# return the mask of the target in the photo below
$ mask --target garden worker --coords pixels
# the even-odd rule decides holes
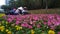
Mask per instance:
[[[24,11],[23,9],[22,12],[23,15],[28,14],[27,7],[24,7]]]
[[[18,10],[19,8],[19,13],[22,14],[23,9],[24,11],[23,7],[19,7]]]
[[[14,14],[15,15],[19,15],[19,9],[17,9]]]
[[[16,8],[14,8],[10,11],[10,15],[14,15],[14,14],[16,10]]]

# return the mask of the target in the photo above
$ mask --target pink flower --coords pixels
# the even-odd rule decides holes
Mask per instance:
[[[32,20],[31,22],[30,20],[30,24],[33,24]]]
[[[30,25],[29,24],[28,28],[32,29],[32,26]]]
[[[17,21],[21,20],[21,18],[16,18]]]
[[[60,34],[60,32],[57,33]]]
[[[49,27],[51,25],[53,24],[49,21],[47,22]]]
[[[40,28],[40,25],[38,23],[37,28]]]
[[[16,25],[17,25],[21,22],[18,21],[16,21]]]
[[[48,24],[46,23],[48,22],[44,22],[44,25]]]
[[[39,20],[38,17],[33,17],[34,20]]]
[[[11,19],[14,19],[16,17],[12,16],[11,15]]]
[[[11,20],[13,19],[9,18],[7,20],[9,23],[13,21]]]
[[[28,24],[26,23],[21,24],[22,27],[28,27]]]

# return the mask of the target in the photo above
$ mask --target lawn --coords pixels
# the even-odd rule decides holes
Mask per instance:
[[[59,14],[60,14],[60,9],[48,9],[46,12],[46,9],[40,9],[36,10],[29,10],[29,13],[36,14],[56,14],[54,13]]]

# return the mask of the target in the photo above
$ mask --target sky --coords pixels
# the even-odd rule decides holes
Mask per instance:
[[[0,0],[0,5],[5,5],[5,0]]]

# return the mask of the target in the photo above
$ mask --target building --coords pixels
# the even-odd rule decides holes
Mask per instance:
[[[1,5],[0,8],[1,10]]]
[[[11,0],[5,0],[6,5],[9,5],[9,1]],[[13,1],[18,1],[16,0],[15,0]]]
[[[9,5],[9,1],[11,0],[5,0],[6,5]]]

